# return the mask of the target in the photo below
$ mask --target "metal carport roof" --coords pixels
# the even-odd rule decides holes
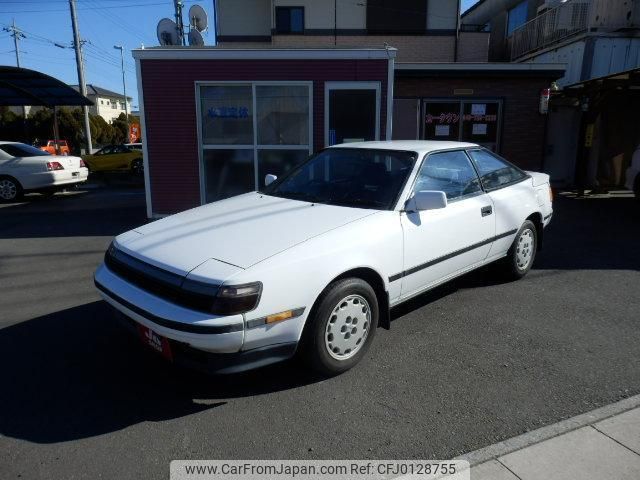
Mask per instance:
[[[0,66],[0,106],[21,106],[25,105],[53,107],[58,106],[92,106],[93,102],[68,85],[54,78],[37,71],[11,66]]]

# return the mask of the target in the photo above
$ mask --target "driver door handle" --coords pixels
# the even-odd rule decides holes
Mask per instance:
[[[492,214],[492,206],[485,206],[481,208],[481,213],[482,217],[484,217]]]

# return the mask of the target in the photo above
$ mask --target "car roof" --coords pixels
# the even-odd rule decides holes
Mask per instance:
[[[22,144],[21,142],[9,141],[0,141],[0,145],[9,144]]]
[[[479,145],[465,142],[449,141],[415,140],[394,140],[390,141],[374,141],[346,143],[331,146],[330,148],[357,148],[380,149],[403,151],[413,151],[421,153],[428,153],[432,151],[462,148],[479,147]]]

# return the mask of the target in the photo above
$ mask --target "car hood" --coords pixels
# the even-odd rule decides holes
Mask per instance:
[[[122,250],[142,260],[177,273],[185,274],[210,259],[245,269],[269,257],[277,254],[311,238],[377,212],[374,210],[317,204],[269,196],[251,192],[190,210],[150,223],[120,236],[116,240]]]

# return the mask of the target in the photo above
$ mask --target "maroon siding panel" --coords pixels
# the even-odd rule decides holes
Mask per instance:
[[[388,60],[141,60],[141,69],[152,204],[153,214],[168,214],[200,205],[200,194],[195,82],[238,81],[313,81],[313,134],[314,150],[324,148],[324,82],[329,81],[381,81],[381,91],[380,136],[385,140],[386,124],[387,72]]]
[[[472,89],[474,95],[454,97],[463,100],[477,98],[494,98],[503,100],[503,110],[502,127],[499,153],[512,162],[524,169],[538,170],[542,168],[543,151],[545,139],[546,116],[539,114],[539,102],[541,90],[548,87],[554,78],[524,77],[418,77],[414,78],[396,78],[394,84],[394,97],[423,97],[436,98],[440,97],[453,98],[455,89]]]

